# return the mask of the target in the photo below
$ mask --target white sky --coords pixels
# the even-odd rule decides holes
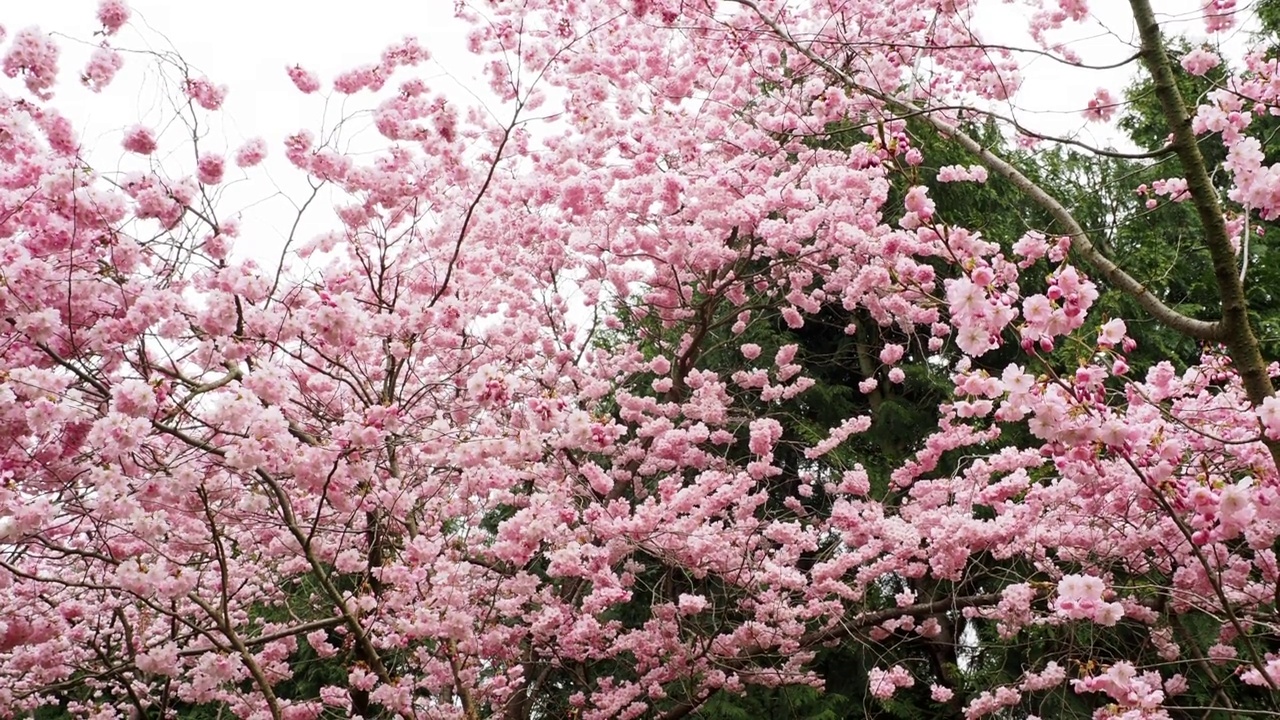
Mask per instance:
[[[342,70],[374,60],[385,46],[407,35],[416,35],[433,54],[434,84],[441,89],[451,86],[461,93],[480,88],[478,62],[464,50],[466,26],[454,18],[452,0],[219,0],[210,3],[191,0],[129,0],[134,17],[114,42],[119,48],[177,49],[192,66],[232,88],[224,115],[236,122],[230,131],[276,139],[301,127],[314,127],[323,109],[318,97],[304,98],[291,87],[283,68],[298,62],[315,71],[326,81]],[[93,39],[96,0],[0,0],[0,22],[11,32],[31,24],[63,34],[63,68],[68,80],[60,87],[58,104],[75,117],[89,95],[73,81],[90,46],[77,42]],[[1031,60],[1019,107],[1042,114],[1042,123],[1078,127],[1075,117],[1100,82],[1096,74],[1075,73],[1047,60]],[[1092,0],[1091,9],[1100,26],[1092,29],[1071,28],[1060,33],[1087,57],[1112,59],[1123,56],[1123,44],[1132,40],[1125,0]],[[1201,34],[1197,0],[1155,0],[1157,12],[1194,36]],[[1018,4],[992,3],[979,21],[989,37],[1021,24]],[[80,113],[84,128],[113,124],[104,115],[103,103],[95,101],[93,114]],[[154,98],[143,95],[133,107],[113,103],[126,120],[147,110]],[[142,60],[134,57],[116,82],[138,84]],[[1125,78],[1125,70],[1107,77]]]
[[[411,2],[398,0],[219,0],[210,3],[187,0],[129,0],[134,16],[112,43],[119,49],[177,50],[191,65],[218,83],[232,87],[224,112],[248,135],[277,135],[315,124],[320,101],[296,93],[285,73],[286,66],[302,64],[329,81],[337,72],[376,60],[383,48],[407,35],[416,35],[437,59],[438,83],[464,88],[472,85],[479,66],[464,49],[466,26],[454,19],[450,0]],[[96,0],[0,0],[0,20],[10,32],[31,24],[63,35],[63,70],[69,80],[60,87],[58,104],[66,108],[72,100],[82,101],[90,94],[75,86],[75,76],[89,50],[78,41],[91,40],[96,27]],[[138,83],[137,73],[147,62],[131,57],[117,83]],[[146,110],[146,97],[138,107],[120,109]]]
[[[248,174],[252,182],[229,186],[225,200],[230,209],[246,208],[245,229],[257,220],[255,237],[242,239],[259,247],[240,248],[268,258],[294,217],[282,199],[254,205],[278,187],[293,198],[303,198],[302,180],[283,163],[281,139],[300,129],[326,127],[349,111],[340,106],[325,107],[324,93],[304,97],[293,88],[284,67],[298,63],[318,73],[327,91],[336,72],[376,60],[383,48],[406,35],[416,35],[433,56],[432,64],[420,69],[433,89],[446,91],[465,105],[489,97],[480,78],[480,63],[465,50],[466,25],[454,19],[452,0],[129,0],[134,17],[112,44],[121,49],[177,50],[194,69],[232,88],[220,116],[225,124],[213,128],[204,148],[232,152],[248,137],[264,137],[274,161]],[[121,129],[140,120],[156,123],[171,116],[149,58],[128,56],[125,69],[102,97],[94,97],[75,80],[94,42],[96,0],[0,0],[0,22],[11,33],[30,24],[61,34],[63,79],[55,104],[74,121],[96,167],[104,169],[133,161],[119,147]],[[1079,113],[1101,84],[1120,90],[1137,67],[1102,74],[1069,70],[1060,64],[1041,59],[1028,63],[1016,111],[1018,119],[1036,129],[1078,137],[1103,146],[1114,142],[1114,131],[1084,123]],[[1088,61],[1114,61],[1127,55],[1133,38],[1125,0],[1092,0],[1091,8],[1099,24],[1092,29],[1071,28],[1055,37],[1080,39],[1073,44]],[[1155,0],[1157,12],[1194,37],[1202,33],[1198,0]],[[989,40],[1023,26],[1018,4],[991,3],[992,10],[978,20]],[[366,109],[375,101],[366,93],[346,100],[350,109]],[[1030,44],[1015,37],[1005,42]],[[0,88],[13,82],[0,77]],[[323,217],[313,230],[324,229]],[[240,171],[229,166],[229,178]],[[345,98],[332,94],[335,104]]]
[[[243,209],[245,235],[236,249],[266,260],[273,258],[294,217],[291,203],[276,192],[277,188],[299,202],[307,195],[303,179],[283,158],[282,139],[301,129],[321,130],[353,111],[370,109],[376,102],[367,92],[348,98],[332,92],[328,108],[324,97],[337,73],[377,60],[385,46],[414,34],[432,55],[432,62],[416,69],[434,90],[444,91],[466,105],[489,99],[476,58],[465,51],[467,26],[454,18],[450,0],[307,0],[128,0],[134,15],[111,43],[119,50],[177,51],[194,71],[231,90],[202,148],[232,154],[247,138],[262,137],[269,146],[268,162],[245,173],[228,162],[227,179],[246,176],[250,182],[226,183],[222,215]],[[0,22],[10,34],[31,24],[58,35],[62,52],[54,105],[73,121],[93,164],[100,170],[129,167],[139,160],[120,148],[122,129],[140,121],[154,128],[174,115],[164,100],[173,93],[160,86],[153,59],[126,53],[125,67],[101,96],[94,96],[76,80],[95,40],[97,0],[0,0]],[[320,75],[322,91],[305,97],[294,88],[284,69],[298,63]],[[303,242],[327,226],[326,202],[309,212]],[[20,98],[16,81],[0,78]],[[183,127],[173,127],[165,132],[183,132]]]
[[[1013,104],[1012,112],[1018,121],[1036,131],[1076,138],[1097,147],[1115,146],[1124,149],[1129,145],[1113,126],[1087,122],[1080,113],[1100,87],[1107,87],[1119,99],[1122,91],[1143,68],[1135,62],[1113,70],[1076,69],[1045,57],[1022,53],[1024,83]],[[1138,51],[1138,39],[1127,0],[1089,0],[1091,20],[1083,25],[1069,24],[1049,37],[1070,47],[1089,65],[1103,65],[1120,62]],[[1207,42],[1201,8],[1204,0],[1152,0],[1153,7],[1166,36],[1183,35],[1194,43]],[[988,40],[1033,47],[1031,40],[1017,30],[1027,24],[1018,4],[991,2],[984,6],[977,23]],[[1250,0],[1239,0],[1237,28],[1211,39],[1225,57],[1239,59],[1253,23]]]

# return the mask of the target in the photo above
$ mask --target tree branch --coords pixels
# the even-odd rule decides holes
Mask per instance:
[[[1183,314],[1166,305],[1138,281],[1104,255],[1092,242],[1087,233],[1067,208],[1008,161],[986,148],[974,138],[936,113],[876,89],[861,85],[848,73],[791,36],[789,32],[763,13],[754,0],[731,0],[752,10],[760,20],[768,26],[775,36],[848,87],[884,103],[900,112],[918,115],[945,136],[950,137],[967,151],[974,155],[990,170],[1003,177],[1045,210],[1065,228],[1073,243],[1073,248],[1113,286],[1131,296],[1157,320],[1176,331],[1193,338],[1210,341],[1223,341],[1224,330],[1219,323],[1200,320]]]

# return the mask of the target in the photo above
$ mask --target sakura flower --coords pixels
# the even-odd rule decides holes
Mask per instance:
[[[111,81],[117,72],[123,65],[123,57],[111,48],[99,47],[94,50],[90,57],[89,62],[82,74],[82,83],[94,92],[101,92]]]
[[[1256,513],[1250,488],[1251,484],[1251,479],[1245,479],[1237,483],[1225,486],[1219,493],[1218,515],[1224,537],[1230,539],[1239,534],[1254,518]]]
[[[1023,303],[1023,316],[1032,327],[1041,328],[1048,323],[1052,315],[1053,307],[1049,298],[1042,294],[1037,294],[1025,299]]]
[[[206,78],[188,79],[185,87],[187,95],[203,108],[207,110],[216,110],[220,108],[228,91],[227,85],[215,85]]]
[[[1274,395],[1264,399],[1263,401],[1254,411],[1262,425],[1265,435],[1269,438],[1275,440],[1280,439],[1280,397]]]
[[[310,154],[314,143],[314,136],[309,130],[303,130],[285,139],[286,155],[290,162],[300,169],[309,169]]]
[[[939,169],[936,179],[939,183],[961,182],[968,181],[978,183],[985,183],[988,178],[988,172],[986,167],[979,165],[968,166],[950,165]]]
[[[1068,679],[1066,669],[1055,661],[1049,661],[1041,672],[1026,672],[1022,685],[1023,690],[1031,692],[1039,692],[1059,686]]]
[[[143,155],[148,155],[154,152],[157,148],[156,138],[150,129],[140,125],[135,125],[127,130],[124,137],[123,146],[128,151]]]
[[[1088,15],[1088,5],[1086,0],[1058,0],[1058,3],[1063,12],[1072,20],[1078,22],[1084,20]]]
[[[202,184],[208,185],[212,185],[220,183],[222,179],[224,170],[224,160],[222,156],[214,154],[202,154],[197,161],[197,176]]]
[[[1045,236],[1038,232],[1032,231],[1023,235],[1012,247],[1013,252],[1025,260],[1020,265],[1025,267],[1045,256],[1049,249]]]
[[[172,677],[177,676],[182,667],[182,661],[178,651],[178,646],[174,643],[170,642],[139,653],[135,656],[135,664],[144,672]]]
[[[1240,678],[1246,684],[1263,687],[1267,687],[1272,683],[1280,682],[1280,656],[1267,653],[1264,667],[1266,678],[1257,668],[1251,668],[1241,673]]]
[[[1122,448],[1129,439],[1131,431],[1128,425],[1117,419],[1107,421],[1098,431],[1097,437],[1100,442],[1110,447]]]
[[[2,68],[5,75],[11,78],[15,78],[21,75],[28,90],[34,95],[42,99],[48,99],[52,96],[50,91],[56,81],[59,50],[55,42],[35,27],[29,27],[16,32],[9,50],[3,58]]]
[[[782,435],[782,426],[778,421],[771,418],[754,419],[750,424],[750,432],[749,449],[755,454],[763,456],[772,453],[773,448]]]
[[[804,326],[804,318],[795,307],[790,306],[783,309],[781,314],[788,327],[794,329],[798,329]]]
[[[367,568],[367,564],[362,553],[357,549],[349,548],[338,554],[334,560],[334,567],[341,572],[348,573],[360,571]]]
[[[1022,699],[1022,693],[1015,688],[1004,686],[997,688],[993,691],[983,691],[966,705],[964,711],[966,720],[975,720],[986,715],[994,714],[1004,708],[1018,704]]]
[[[1105,88],[1099,88],[1095,93],[1094,97],[1090,100],[1084,114],[1086,119],[1096,122],[1105,122],[1110,120],[1114,115],[1117,109],[1117,101],[1109,90]]]
[[[947,281],[947,298],[953,316],[966,316],[980,313],[986,304],[987,296],[985,291],[966,277]]]
[[[353,94],[367,88],[375,91],[381,88],[386,78],[380,67],[373,65],[368,65],[340,74],[334,81],[334,87],[341,94]]]
[[[1035,379],[1031,374],[1025,372],[1021,366],[1015,364],[1011,364],[1005,368],[1002,372],[1001,380],[1006,391],[1012,395],[1027,393],[1034,387]]]
[[[931,217],[935,209],[934,203],[927,195],[928,189],[923,186],[914,186],[907,192],[904,202],[906,210],[917,215],[922,220],[926,220]]]
[[[406,36],[400,42],[392,44],[383,51],[381,58],[383,64],[388,68],[416,66],[429,59],[430,55],[429,51],[421,45],[418,39],[412,36]]]
[[[298,65],[287,68],[288,76],[298,90],[305,94],[310,94],[316,92],[320,87],[320,82],[318,77],[312,72]]]
[[[58,154],[71,156],[79,152],[79,143],[71,122],[64,116],[51,109],[46,109],[36,121],[45,134],[51,150]]]
[[[324,658],[331,657],[336,654],[336,649],[328,641],[328,633],[324,630],[316,630],[309,633],[305,636],[307,642],[317,653],[320,657]]]
[[[1116,602],[1105,602],[1103,598],[1107,588],[1102,580],[1092,575],[1065,575],[1058,585],[1058,596],[1052,605],[1057,612],[1071,619],[1088,619],[1108,627],[1117,623],[1124,615],[1123,605]]]
[[[157,405],[155,388],[143,380],[137,379],[130,379],[119,382],[112,390],[112,410],[131,417],[149,417],[155,412]]]
[[[107,35],[114,35],[129,20],[131,12],[124,0],[101,0],[97,13],[97,18],[102,24]]]
[[[1093,619],[1097,624],[1107,627],[1115,626],[1124,615],[1124,610],[1122,605],[1116,602],[1102,604],[1098,611],[1094,614]]]
[[[1206,648],[1206,655],[1212,660],[1220,663],[1233,660],[1238,656],[1239,652],[1235,646],[1227,643],[1219,642]]]
[[[1236,0],[1203,0],[1203,9],[1206,32],[1214,33],[1230,29],[1235,25]]]
[[[678,607],[682,615],[691,615],[699,613],[708,606],[708,601],[706,597],[700,595],[682,594],[678,597]]]
[[[506,377],[498,368],[492,365],[484,365],[475,372],[467,382],[468,395],[482,406],[491,407],[505,404],[510,398]]]
[[[1189,73],[1196,76],[1202,76],[1221,63],[1220,57],[1216,54],[1203,47],[1199,47],[1186,54],[1181,61],[1182,67]]]
[[[903,346],[899,344],[886,344],[880,351],[879,358],[883,364],[890,365],[896,364],[904,356],[905,350]]]
[[[56,331],[60,329],[62,324],[58,310],[51,308],[44,309],[20,314],[12,321],[14,327],[36,341],[45,342],[51,339]]]
[[[1165,697],[1162,682],[1158,673],[1150,671],[1139,673],[1130,662],[1122,661],[1113,664],[1102,674],[1074,680],[1072,684],[1076,692],[1102,692],[1110,696],[1123,709],[1156,711],[1155,715],[1139,712],[1123,715],[1112,715],[1112,717],[1169,717],[1159,708]]]
[[[962,327],[956,337],[956,343],[959,348],[972,357],[979,357],[994,347],[991,334],[986,328],[976,324],[969,324]]]
[[[254,138],[244,143],[237,151],[235,158],[236,165],[243,168],[255,166],[265,158],[267,151],[266,143],[260,138]]]
[[[1106,348],[1114,347],[1122,342],[1126,336],[1127,328],[1123,320],[1117,318],[1109,321],[1102,326],[1099,331],[1098,340],[1099,346]]]
[[[868,681],[870,690],[873,696],[882,700],[891,698],[898,689],[913,686],[915,681],[908,671],[900,665],[896,665],[886,671],[879,668],[873,668],[868,673]]]

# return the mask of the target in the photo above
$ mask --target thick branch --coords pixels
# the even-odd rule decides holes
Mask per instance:
[[[851,75],[794,38],[775,21],[762,12],[754,0],[733,0],[751,9],[768,26],[775,36],[851,89],[880,101],[899,112],[919,116],[944,135],[951,138],[967,151],[974,155],[990,170],[1003,177],[1051,215],[1066,231],[1072,239],[1072,247],[1114,287],[1130,295],[1158,321],[1176,331],[1193,338],[1210,341],[1224,340],[1224,332],[1219,323],[1199,320],[1185,315],[1166,305],[1142,284],[1109,259],[1093,244],[1085,230],[1065,206],[1009,162],[988,149],[957,126],[945,120],[941,115],[873,88],[859,84]]]
[[[188,598],[208,614],[235,649],[240,658],[253,677],[261,692],[273,719],[277,720],[283,716],[279,701],[265,672],[253,654],[234,628],[229,617],[219,613],[213,606],[192,592]]]
[[[1201,223],[1205,245],[1211,256],[1214,277],[1222,307],[1221,331],[1215,339],[1225,344],[1249,402],[1256,407],[1275,393],[1260,345],[1249,318],[1242,276],[1236,267],[1236,252],[1231,243],[1219,199],[1193,131],[1186,103],[1177,86],[1171,60],[1166,52],[1162,35],[1149,0],[1130,0],[1141,41],[1141,56],[1153,79],[1155,93],[1173,137],[1172,147],[1180,161],[1191,199]],[[1275,465],[1280,469],[1280,441],[1264,440]]]
[[[258,470],[257,475],[267,489],[274,495],[286,527],[300,545],[306,559],[311,567],[313,576],[340,613],[362,654],[365,661],[382,682],[389,684],[393,681],[390,673],[383,663],[376,649],[358,618],[347,603],[342,593],[333,583],[313,551],[310,540],[302,531],[287,495],[274,480],[264,471]]]
[[[1186,103],[1177,86],[1171,62],[1149,0],[1130,0],[1141,41],[1141,56],[1153,79],[1155,94],[1173,137],[1172,148],[1180,160],[1191,199],[1201,223],[1205,246],[1209,252],[1222,309],[1221,331],[1215,339],[1226,344],[1251,404],[1257,405],[1274,394],[1259,344],[1249,321],[1243,285],[1236,263],[1236,253],[1230,241],[1217,191],[1212,182],[1203,156],[1196,141]]]

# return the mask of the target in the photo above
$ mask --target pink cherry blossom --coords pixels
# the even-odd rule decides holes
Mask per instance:
[[[871,694],[875,697],[882,700],[891,698],[898,689],[913,686],[915,681],[904,667],[896,664],[887,671],[879,668],[873,668],[868,673],[868,681]]]
[[[958,182],[969,181],[979,183],[985,183],[988,178],[988,170],[982,165],[967,166],[950,165],[939,168],[937,176],[937,182]]]
[[[1258,417],[1268,438],[1275,439],[1280,439],[1280,398],[1274,396],[1265,399],[1255,410]]]
[[[131,54],[175,93],[122,131],[126,157],[101,160],[75,136],[82,108],[53,102],[61,34],[22,30],[4,52],[13,97],[0,97],[0,307],[0,695],[0,716],[59,711],[107,718],[203,704],[230,717],[356,716],[641,718],[696,714],[758,686],[823,686],[833,680],[822,649],[840,645],[881,665],[852,680],[887,710],[1014,716],[1069,702],[1095,717],[1169,717],[1175,692],[1205,703],[1279,681],[1269,641],[1280,534],[1280,403],[1267,383],[1280,373],[1241,317],[1239,268],[1205,276],[1196,317],[1182,315],[1156,275],[1127,276],[1127,253],[1098,250],[1100,232],[1042,178],[1044,155],[1011,151],[1020,132],[998,107],[1021,107],[1023,68],[1048,54],[1084,76],[1136,49],[1100,32],[1115,53],[1064,43],[1064,34],[1095,31],[1097,2],[1037,0],[988,29],[975,2],[734,3],[709,12],[688,2],[564,3],[538,1],[456,7],[488,99],[443,90],[421,44],[409,37],[333,72],[345,117],[302,118],[289,134],[221,148],[225,88],[190,74],[175,55]],[[1184,251],[1231,260],[1231,240],[1280,215],[1280,172],[1266,155],[1262,115],[1280,103],[1277,64],[1263,48],[1189,53],[1182,69],[1221,79],[1169,123],[1181,177],[1118,177],[1114,222],[1141,229],[1143,203],[1189,202],[1203,211]],[[85,82],[109,98],[126,6],[102,2]],[[965,223],[961,199],[998,179],[1022,212],[1015,223]],[[1035,636],[1054,652],[975,674],[936,653],[976,635],[975,657],[999,660]],[[271,182],[262,199],[222,191],[228,159],[245,169],[263,162],[269,143],[282,143],[287,163],[242,175]],[[1112,119],[1127,81],[1103,73],[1088,118]],[[1160,362],[1134,350],[1149,331],[1201,352]],[[300,64],[287,73],[301,93],[318,92],[320,81]],[[251,212],[283,192],[284,223]],[[1216,29],[1232,3],[1204,5]],[[143,48],[163,44],[136,26]],[[1179,24],[1157,14],[1166,38]]]
[[[1123,320],[1117,318],[1104,323],[1099,332],[1098,338],[1098,342],[1100,346],[1108,348],[1121,344],[1126,337],[1127,329],[1126,325]]]
[[[55,83],[58,70],[59,49],[56,43],[35,27],[29,27],[18,31],[14,36],[0,66],[7,77],[14,78],[21,76],[28,90],[39,99],[47,99],[51,97],[51,90]]]
[[[1084,114],[1087,120],[1098,122],[1105,122],[1110,120],[1117,111],[1117,100],[1108,88],[1099,88],[1089,102]]]
[[[125,149],[141,155],[148,155],[154,152],[158,147],[156,138],[149,128],[139,125],[135,125],[126,131],[123,143]]]
[[[1202,76],[1212,69],[1220,65],[1221,61],[1220,57],[1204,47],[1197,47],[1182,57],[1181,66],[1191,75]]]
[[[1058,585],[1057,596],[1054,606],[1057,612],[1069,618],[1078,619],[1088,619],[1104,626],[1114,626],[1125,613],[1120,603],[1104,601],[1106,586],[1098,577],[1086,575],[1065,575]]]
[[[197,175],[200,181],[207,185],[213,185],[221,182],[224,170],[225,161],[221,155],[211,154],[205,154],[200,156],[197,163]]]
[[[107,47],[99,47],[94,50],[82,75],[82,82],[94,92],[101,92],[111,81],[117,72],[123,65],[123,57],[117,52]]]
[[[1089,11],[1086,0],[1057,0],[1061,9],[1071,20],[1080,21],[1086,17]]]
[[[130,18],[131,12],[124,0],[100,0],[97,13],[97,17],[108,35],[115,35]]]
[[[1206,31],[1210,33],[1219,32],[1230,29],[1235,26],[1236,0],[1203,0],[1203,9]]]
[[[226,86],[214,85],[209,79],[201,77],[186,80],[185,93],[201,107],[207,110],[216,110],[220,108],[228,91]]]
[[[235,161],[237,166],[243,168],[253,167],[258,164],[265,158],[267,151],[266,142],[259,138],[254,138],[244,143],[236,152]]]
[[[315,93],[320,87],[320,82],[317,76],[312,72],[299,65],[294,65],[287,68],[287,72],[291,80],[298,89],[305,94]]]

